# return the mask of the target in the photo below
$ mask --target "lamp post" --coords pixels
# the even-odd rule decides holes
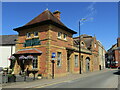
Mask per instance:
[[[56,54],[54,51],[52,54],[52,61],[51,59],[52,65],[52,79],[54,79],[54,66]]]
[[[83,73],[81,71],[81,36],[80,38],[81,31],[80,22],[87,20],[85,19],[80,19],[79,22],[79,71],[80,69],[79,74]]]

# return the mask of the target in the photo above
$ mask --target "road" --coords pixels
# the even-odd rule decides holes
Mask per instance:
[[[116,70],[110,70],[112,69],[109,70],[105,72],[96,74],[89,76],[89,75],[86,77],[80,78],[73,80],[69,80],[61,83],[50,85],[48,85],[41,88],[117,88],[118,86],[118,75],[114,73],[118,71]],[[38,86],[37,88],[39,88]]]

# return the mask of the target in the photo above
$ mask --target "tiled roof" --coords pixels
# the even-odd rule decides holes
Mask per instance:
[[[26,24],[23,26],[25,26],[37,23],[48,20],[51,20],[61,25],[66,27],[63,23],[54,16],[53,13],[52,13],[48,10],[46,10],[39,15]]]
[[[53,13],[52,13],[48,10],[46,10],[39,15],[26,24],[24,26],[13,29],[16,31],[29,27],[42,24],[45,23],[46,24],[47,23],[51,23],[55,25],[65,29],[69,32],[73,33],[74,34],[78,33],[66,27],[58,18],[53,15]]]
[[[84,38],[84,42],[85,42],[87,48],[91,48],[92,42],[93,39],[91,38]]]
[[[82,41],[84,41],[84,43],[85,43],[87,48],[90,48],[91,47],[92,39],[93,41],[92,37],[93,36],[91,36],[84,34],[80,36]],[[79,37],[72,38],[74,39],[74,45],[78,44],[77,45],[80,43],[79,42]]]
[[[15,45],[15,40],[17,40],[18,36],[19,35],[0,35],[0,42],[1,40],[0,45]]]
[[[35,48],[31,48],[29,49],[21,49],[19,50],[15,53],[13,54],[15,55],[28,54],[41,54],[43,52]]]

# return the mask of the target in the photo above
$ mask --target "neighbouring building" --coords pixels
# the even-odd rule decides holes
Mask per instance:
[[[14,30],[18,32],[18,39],[16,42],[16,51],[13,55],[16,60],[14,67],[14,74],[20,74],[22,69],[23,73],[25,70],[27,73],[27,75],[33,75],[30,73],[35,72],[38,74],[42,74],[42,76],[48,78],[52,77],[53,72],[51,71],[53,70],[52,63],[52,54],[54,53],[55,60],[54,67],[54,73],[55,77],[65,76],[66,75],[70,73],[81,73],[79,72],[85,73],[90,71],[92,71],[90,72],[99,70],[99,59],[98,54],[99,56],[98,43],[95,36],[94,37],[86,35],[81,35],[80,37],[81,39],[78,37],[73,38],[73,34],[74,34],[78,33],[65,26],[60,20],[60,12],[58,11],[53,12],[53,13],[48,10],[46,10],[39,15],[23,26],[21,27],[15,28]],[[80,53],[79,52],[79,44],[81,48]]]
[[[115,44],[107,51],[106,56],[106,64],[107,66],[105,67],[111,68],[109,67],[114,68],[120,67],[119,65],[120,57],[120,43],[119,45],[120,41],[120,38],[117,39],[117,44]]]
[[[17,39],[17,35],[0,35],[0,41],[1,39],[0,46],[0,56],[1,54],[0,59],[0,67],[1,67],[5,68],[10,66],[10,62],[11,63],[9,59],[11,55],[15,53],[15,40]]]
[[[79,39],[79,37],[75,37],[74,40],[74,44],[75,42],[74,46],[77,48],[79,48],[79,40],[80,42],[80,48],[81,46],[80,50],[81,54],[80,52],[81,56],[81,69],[82,73],[91,71],[95,71],[99,70],[99,59],[98,54],[99,56],[98,51],[98,44],[96,38],[97,37],[93,37],[85,34],[83,35],[81,35]]]
[[[99,58],[99,67],[100,69],[104,69],[105,67],[105,57],[106,49],[105,51],[104,47],[100,41],[98,39],[98,50],[99,56],[98,54]]]

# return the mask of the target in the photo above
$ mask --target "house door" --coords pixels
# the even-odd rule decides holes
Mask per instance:
[[[70,57],[72,53],[72,51],[68,50],[67,51],[67,72],[70,72],[70,60],[71,58]]]
[[[89,72],[90,70],[90,58],[88,56],[86,59],[86,72]]]

